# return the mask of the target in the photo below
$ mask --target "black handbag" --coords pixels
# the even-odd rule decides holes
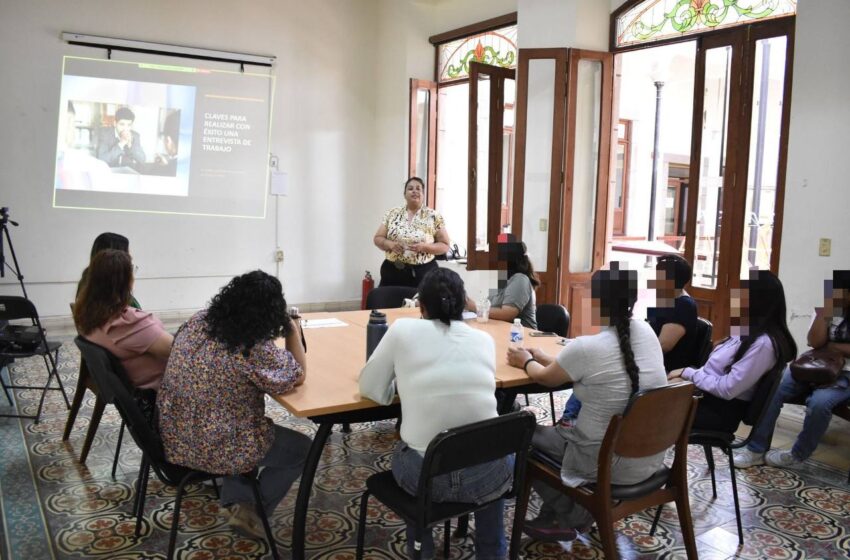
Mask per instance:
[[[808,383],[815,386],[830,386],[836,382],[843,369],[845,362],[844,356],[840,352],[824,348],[810,350],[804,353],[791,363],[790,367],[792,376],[797,382]]]

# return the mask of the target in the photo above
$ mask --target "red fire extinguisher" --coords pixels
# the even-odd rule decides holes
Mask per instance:
[[[361,309],[366,309],[366,302],[368,294],[374,287],[374,280],[371,275],[371,274],[368,270],[365,272],[365,276],[362,282],[362,290],[361,305]]]

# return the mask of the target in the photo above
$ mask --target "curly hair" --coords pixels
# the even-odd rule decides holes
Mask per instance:
[[[626,372],[630,379],[633,396],[639,389],[639,368],[635,360],[630,335],[630,325],[633,307],[637,299],[637,273],[633,270],[622,269],[619,262],[615,261],[611,263],[610,270],[599,270],[593,274],[591,281],[591,289],[592,297],[598,300],[601,308],[601,315],[608,318],[617,331],[619,346],[624,359]]]
[[[291,324],[280,281],[276,278],[260,270],[255,270],[232,279],[210,302],[205,317],[206,331],[211,338],[222,343],[232,353],[241,352],[245,357],[249,356],[251,350],[256,344],[289,334]]]
[[[419,298],[420,304],[426,311],[429,319],[437,319],[447,325],[453,320],[461,320],[466,300],[466,295],[463,281],[457,273],[447,268],[436,268],[425,275],[419,287]]]

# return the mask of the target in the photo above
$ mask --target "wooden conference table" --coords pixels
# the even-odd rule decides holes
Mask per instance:
[[[310,495],[316,470],[328,437],[335,424],[369,422],[397,418],[400,412],[399,403],[383,406],[360,396],[358,382],[359,374],[365,362],[366,330],[370,311],[329,312],[303,314],[304,333],[307,344],[307,377],[304,383],[289,394],[274,396],[275,400],[296,417],[309,418],[319,426],[305,462],[295,506],[292,545],[292,559],[299,560],[305,559],[305,543],[306,521]],[[496,349],[496,384],[498,388],[515,390],[534,383],[522,370],[507,365],[505,357],[509,343],[510,324],[498,320],[481,323],[471,320],[470,325],[488,333],[494,338]],[[556,337],[525,338],[525,345],[540,347],[553,356],[563,348]],[[401,317],[420,318],[420,309],[384,309],[389,324]],[[347,326],[311,328],[310,321],[319,324],[321,319],[339,319]]]

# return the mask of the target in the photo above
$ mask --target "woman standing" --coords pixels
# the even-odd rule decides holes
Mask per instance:
[[[779,467],[795,467],[801,465],[815,450],[821,438],[828,428],[832,415],[832,409],[842,403],[850,401],[850,270],[838,270],[833,272],[832,282],[825,281],[825,298],[823,307],[815,308],[813,320],[808,332],[807,341],[809,346],[816,349],[827,348],[842,353],[845,359],[844,368],[832,386],[817,387],[794,380],[789,369],[785,370],[782,380],[774,397],[747,448],[736,451],[734,457],[735,466],[742,468],[763,464]],[[768,451],[775,424],[784,402],[805,398],[806,412],[803,427],[791,449],[777,449]]]
[[[435,256],[445,254],[449,249],[449,238],[442,216],[432,209],[424,205],[425,189],[422,179],[412,176],[405,184],[404,190],[405,206],[391,209],[385,214],[373,240],[374,245],[385,252],[385,259],[381,266],[381,278],[379,286],[400,286],[417,287],[428,272],[436,268]]]
[[[396,320],[388,330],[360,374],[360,394],[381,404],[391,404],[397,389],[402,408],[401,441],[394,452],[392,469],[396,482],[409,494],[415,496],[426,449],[433,438],[444,430],[496,417],[495,380],[495,346],[490,336],[465,324],[462,319],[465,297],[464,285],[458,274],[445,268],[439,268],[426,275],[420,286],[420,302],[423,320],[404,318]],[[432,494],[434,502],[464,502],[485,503],[505,493],[511,486],[513,466],[508,457],[438,477],[433,481]],[[499,500],[475,513],[475,553],[477,558],[504,558],[507,550],[504,528],[504,500]],[[434,544],[430,530],[423,535],[421,558],[434,558]],[[413,558],[414,531],[408,526],[408,554]]]

